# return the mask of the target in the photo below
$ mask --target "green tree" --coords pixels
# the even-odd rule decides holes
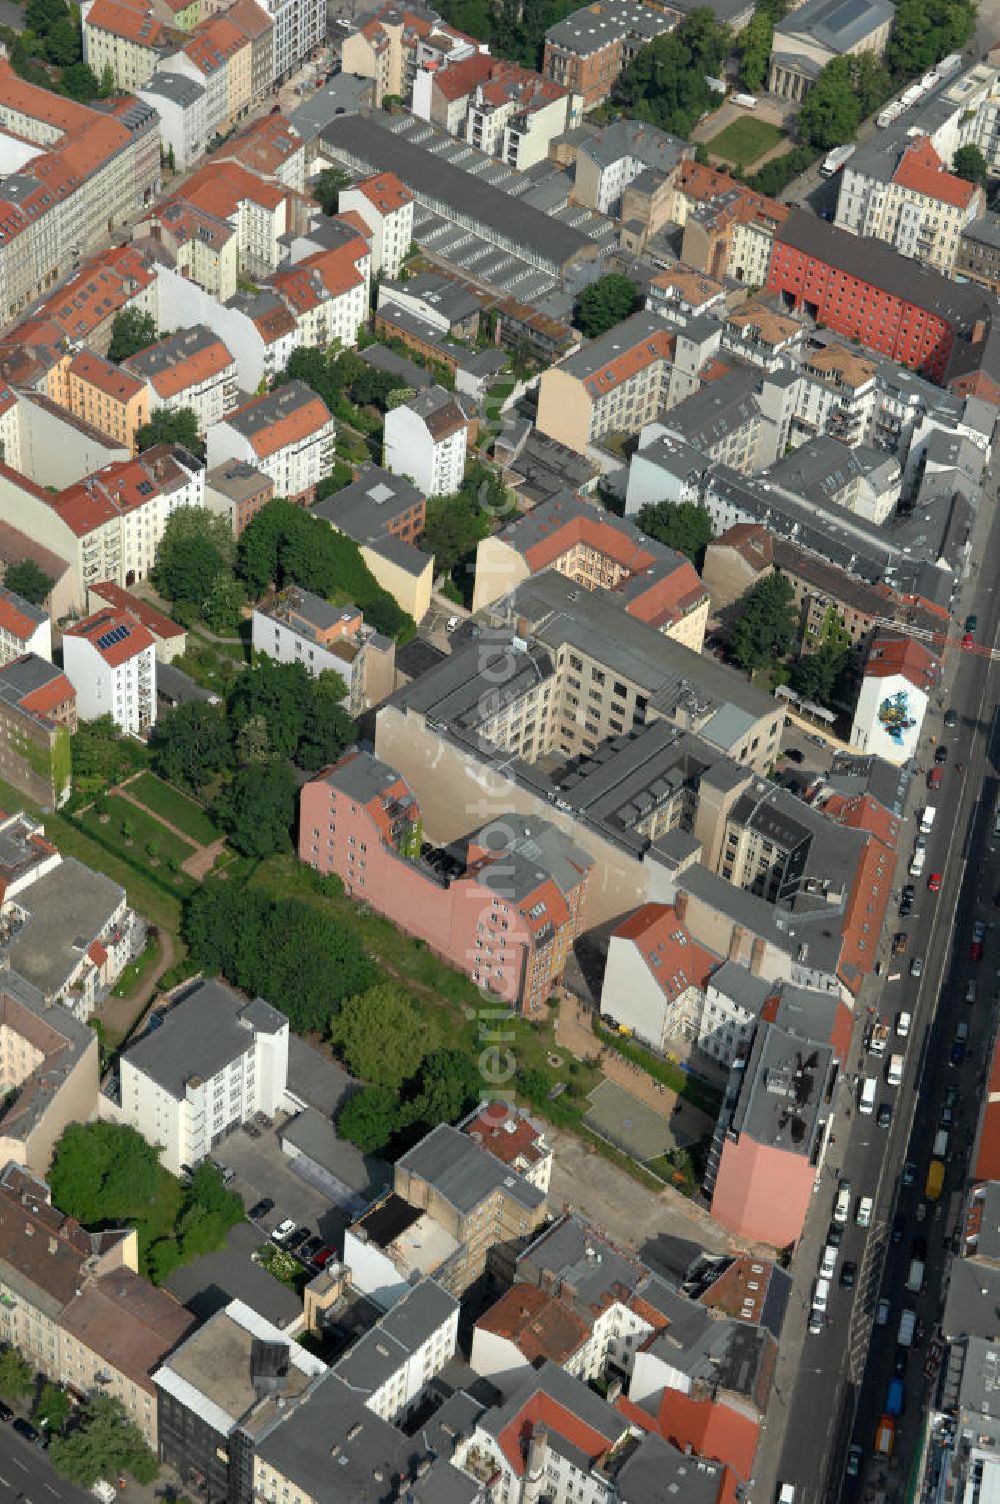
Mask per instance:
[[[152,315],[135,308],[125,308],[116,313],[113,322],[108,354],[109,359],[116,362],[122,361],[155,343],[158,338],[157,326]]]
[[[15,1347],[8,1345],[0,1348],[0,1396],[7,1400],[16,1400],[29,1393],[33,1386],[33,1369]]]
[[[404,1107],[402,1117],[407,1124],[420,1124],[429,1129],[441,1123],[454,1123],[479,1099],[483,1084],[474,1062],[467,1054],[459,1050],[443,1048],[430,1052],[422,1063],[414,1097]]]
[[[159,1150],[149,1144],[131,1127],[99,1121],[86,1124],[69,1124],[58,1142],[48,1178],[53,1201],[60,1210],[85,1225],[120,1226],[142,1216],[156,1198],[163,1173],[159,1164]]]
[[[518,1096],[530,1103],[541,1105],[547,1101],[552,1084],[543,1070],[532,1067],[517,1071],[516,1086]]]
[[[420,1064],[427,1045],[427,1027],[405,994],[390,983],[380,982],[346,1001],[330,1026],[330,1036],[351,1072],[373,1085],[395,1090]]]
[[[339,1136],[352,1143],[365,1154],[380,1153],[387,1145],[398,1128],[399,1108],[396,1093],[384,1087],[370,1086],[352,1094],[338,1113],[336,1126]]]
[[[82,51],[80,31],[67,16],[56,21],[45,37],[45,52],[49,61],[60,67],[68,67],[75,64],[80,60]]]
[[[636,517],[636,523],[643,532],[661,543],[686,555],[697,569],[701,569],[706,549],[714,535],[710,515],[704,507],[695,503],[660,502],[643,505]]]
[[[201,614],[209,629],[225,636],[237,631],[242,618],[241,609],[245,602],[245,592],[241,584],[228,569],[222,569],[216,576],[201,606]]]
[[[24,12],[24,27],[39,36],[45,36],[59,21],[69,21],[69,9],[63,0],[28,0]]]
[[[73,781],[77,794],[92,795],[103,792],[136,769],[145,760],[145,753],[134,741],[122,737],[110,714],[89,721],[81,721],[72,741]]]
[[[771,573],[752,585],[740,600],[731,639],[733,655],[737,663],[749,673],[762,666],[775,664],[789,652],[794,641],[797,629],[797,617],[794,607],[794,588],[782,574]]]
[[[110,64],[105,64],[103,68],[99,83],[98,98],[105,99],[112,97],[116,91],[116,82],[113,70]]]
[[[295,763],[305,771],[314,772],[336,760],[344,750],[355,742],[357,734],[356,725],[341,703],[347,691],[341,676],[326,670],[312,680],[310,701],[295,752]],[[369,624],[374,624],[369,613]]]
[[[804,698],[829,707],[846,686],[845,681],[850,672],[850,648],[833,640],[821,643],[814,652],[804,654],[797,660],[792,672],[792,688]]]
[[[32,1419],[35,1425],[46,1431],[50,1436],[62,1433],[72,1410],[72,1405],[64,1389],[46,1380],[42,1385],[35,1400],[32,1410]]]
[[[199,437],[196,413],[191,408],[171,409],[159,408],[152,415],[149,422],[140,426],[137,432],[137,443],[140,451],[144,451],[159,443],[180,444],[199,460],[204,460],[204,446]]]
[[[196,792],[202,789],[231,764],[231,754],[229,729],[223,707],[196,700],[166,711],[157,721],[150,738],[150,746],[153,768],[166,780]]]
[[[26,558],[8,566],[4,576],[4,586],[32,604],[42,605],[48,597],[52,587],[53,581],[32,559]]]
[[[266,716],[259,714],[249,717],[239,728],[235,736],[234,745],[237,764],[243,766],[268,761],[273,754]]]
[[[826,150],[852,141],[862,117],[862,104],[852,82],[852,60],[847,54],[833,59],[825,66],[816,83],[804,100],[799,114],[798,131],[804,142],[820,150]]]
[[[310,191],[319,203],[323,213],[328,216],[336,215],[338,211],[340,192],[350,186],[351,178],[347,172],[332,167],[323,170],[312,183]]]
[[[967,181],[981,186],[986,184],[988,173],[988,165],[982,152],[974,145],[964,145],[957,150],[953,159],[952,170],[955,175]]]
[[[236,732],[247,720],[261,715],[265,718],[275,755],[281,758],[294,758],[313,698],[313,685],[307,670],[299,663],[284,664],[263,655],[255,665],[237,678],[229,697],[228,707],[231,724]]]
[[[123,1406],[110,1396],[98,1395],[86,1401],[78,1422],[66,1437],[54,1436],[49,1449],[49,1461],[58,1475],[84,1488],[91,1488],[99,1478],[115,1478],[123,1471],[130,1473],[141,1486],[151,1484],[158,1475],[158,1465],[139,1428],[129,1417]]]
[[[243,855],[260,858],[292,850],[292,828],[295,819],[296,783],[290,766],[283,762],[250,763],[238,770],[216,804],[215,814],[228,835],[232,845]]]
[[[176,159],[174,146],[170,142],[166,156],[166,166],[171,173],[176,172]]]
[[[758,5],[750,21],[739,36],[740,68],[741,79],[747,90],[756,91],[763,87],[767,77],[773,38],[773,21],[771,13]]]
[[[698,8],[691,12],[674,31],[662,35],[640,49],[622,72],[615,86],[614,99],[630,115],[686,138],[702,115],[718,105],[719,97],[706,81],[708,76],[716,77],[731,47],[731,34],[728,27],[719,24],[709,8]]]
[[[221,1171],[204,1161],[195,1170],[188,1184],[177,1228],[177,1243],[181,1263],[223,1247],[229,1229],[242,1220],[245,1214],[242,1198],[236,1193],[225,1189]]]
[[[893,30],[886,52],[886,63],[899,79],[916,77],[926,71],[947,54],[961,51],[971,36],[975,27],[976,7],[970,0],[900,0],[896,6]]]
[[[153,577],[158,589],[171,600],[200,611],[209,597],[219,575],[229,569],[234,556],[234,542],[230,528],[224,518],[201,507],[182,507],[173,513],[166,525],[157,553]]]
[[[100,96],[100,87],[99,82],[91,67],[86,63],[81,61],[64,68],[61,79],[62,85],[69,96],[80,103],[90,104]]]
[[[631,278],[619,273],[609,273],[588,286],[578,300],[575,312],[576,323],[586,338],[596,338],[632,314],[641,305],[641,298],[638,288]]]

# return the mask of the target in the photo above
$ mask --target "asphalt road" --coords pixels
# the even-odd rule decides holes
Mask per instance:
[[[45,1453],[24,1440],[5,1424],[0,1429],[0,1504],[61,1504],[94,1504],[93,1497],[60,1479],[54,1474]]]
[[[948,745],[949,758],[940,792],[929,796],[917,777],[902,835],[895,893],[903,885],[917,830],[912,811],[931,801],[937,810],[923,877],[915,879],[916,911],[907,921],[888,919],[884,944],[898,928],[911,937],[905,961],[887,966],[888,978],[865,993],[841,1098],[830,1165],[825,1168],[805,1234],[792,1261],[796,1287],[789,1319],[791,1341],[768,1418],[769,1427],[784,1432],[776,1479],[796,1485],[796,1504],[839,1498],[857,1499],[886,1472],[871,1458],[875,1432],[896,1355],[896,1334],[902,1306],[913,1305],[930,1337],[938,1320],[946,1236],[952,1231],[952,1197],[964,1184],[964,1161],[975,1120],[1000,955],[998,930],[987,931],[985,959],[977,966],[970,959],[971,928],[977,916],[993,921],[993,882],[980,871],[989,854],[995,786],[987,742],[1000,676],[987,657],[960,652],[945,702],[959,711],[958,727],[944,731],[942,708],[932,699],[920,761],[924,774],[933,759],[929,736]],[[816,1337],[804,1332],[807,1311],[840,1175],[851,1183],[851,1213],[838,1258],[838,1276],[845,1259],[856,1263],[859,1277],[851,1290],[832,1284],[828,1326]],[[910,1354],[906,1381],[908,1396],[892,1466],[886,1478],[888,1496],[902,1495],[919,1439],[925,1387],[923,1347]],[[926,1221],[916,1221],[945,1091],[956,1085],[965,1108],[950,1136],[948,1178],[940,1201],[926,1206]],[[862,1034],[870,1015],[893,1023],[900,1009],[912,1014],[902,1086],[894,1090],[884,1080],[888,1054],[902,1044],[893,1035],[882,1059],[863,1052]],[[965,593],[966,608],[978,612],[978,642],[997,643],[1000,592],[975,574]],[[894,1115],[888,1131],[857,1111],[858,1076],[878,1079],[877,1103],[892,1102]],[[927,1278],[920,1297],[903,1289],[915,1235],[928,1242]],[[951,1044],[959,1017],[971,1026],[965,1063],[950,1065]],[[876,1208],[869,1229],[858,1228],[853,1217],[860,1195],[872,1195]],[[844,1479],[850,1442],[859,1443],[865,1456],[858,1480]],[[989,541],[973,557],[992,558],[1000,542],[993,498]],[[876,1305],[883,1295],[892,1303],[888,1326],[872,1328]],[[769,1469],[757,1466],[756,1504],[768,1498]],[[972,1008],[963,1002],[965,978],[975,975],[980,995]],[[926,878],[931,871],[944,874],[940,894],[929,893]],[[897,1210],[904,1220],[901,1240],[894,1245],[890,1232]],[[909,961],[916,954],[924,961],[920,980],[910,976]],[[914,1164],[914,1186],[902,1186],[903,1163]]]

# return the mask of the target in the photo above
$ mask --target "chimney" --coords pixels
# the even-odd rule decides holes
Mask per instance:
[[[744,933],[740,926],[734,924],[731,934],[727,958],[731,961],[738,962]]]
[[[688,906],[689,898],[688,894],[684,891],[678,891],[674,900],[674,908],[678,921],[683,922],[686,916]]]
[[[762,976],[764,959],[766,948],[766,943],[762,937],[755,937],[752,944],[750,964],[749,970],[753,976]]]

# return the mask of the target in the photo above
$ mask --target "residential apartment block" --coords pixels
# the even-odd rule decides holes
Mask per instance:
[[[639,312],[542,373],[538,391],[537,428],[552,438],[581,454],[610,434],[634,434],[656,417],[664,403],[674,345],[672,334],[658,317]]]
[[[342,64],[344,71],[372,80],[374,85],[373,107],[379,108],[388,94],[409,100],[418,71],[427,64],[443,65],[458,62],[483,49],[482,44],[450,27],[418,3],[405,7],[390,1],[362,19],[361,24],[347,35],[342,45]]]
[[[25,654],[33,654],[51,662],[52,654],[51,622],[47,612],[10,590],[0,587],[0,668]]]
[[[503,1163],[518,1171],[528,1182],[544,1193],[548,1192],[553,1161],[553,1152],[540,1127],[532,1121],[522,1108],[515,1108],[500,1100],[493,1100],[475,1109],[458,1126],[476,1142],[485,1148]]]
[[[291,314],[295,324],[294,341],[299,346],[326,349],[335,342],[347,348],[355,346],[368,315],[371,256],[367,242],[341,221],[336,226],[344,234],[340,244],[333,248],[318,251],[299,262],[280,268],[270,280],[271,287]]]
[[[105,68],[110,68],[120,92],[134,92],[149,81],[160,61],[170,49],[173,39],[170,27],[159,19],[153,6],[142,0],[90,0],[81,7],[83,59],[100,79]]]
[[[415,541],[424,531],[427,497],[408,480],[368,463],[361,467],[353,483],[315,505],[312,512],[338,531],[343,532],[359,545],[362,557],[378,582],[416,622],[422,621],[430,607],[434,574],[434,557],[418,548]]]
[[[123,361],[121,368],[146,385],[149,412],[189,409],[195,413],[199,433],[205,433],[211,425],[221,420],[237,406],[238,388],[235,361],[223,341],[205,325],[196,325],[172,334]]]
[[[339,198],[340,213],[356,213],[364,222],[371,234],[372,272],[388,278],[397,278],[413,242],[413,195],[393,172],[383,172],[363,179],[342,191]]]
[[[453,495],[461,489],[464,479],[469,437],[469,421],[460,400],[440,386],[435,385],[386,412],[383,435],[385,467],[394,473],[407,476],[425,496]]]
[[[197,1166],[228,1131],[262,1112],[273,1118],[285,1093],[288,1056],[288,1022],[285,1016],[259,998],[249,1003],[222,982],[201,980],[190,985],[156,1025],[126,1050],[121,1059],[121,1119],[137,1129],[148,1142],[162,1146],[161,1163],[175,1175],[180,1175],[183,1166]]]
[[[42,808],[56,809],[66,802],[71,792],[71,761],[70,738],[77,725],[76,693],[68,678],[45,657],[29,652],[0,666],[0,777]]]
[[[432,1279],[424,1279],[410,1288],[332,1368],[351,1393],[361,1399],[368,1409],[389,1423],[400,1424],[409,1419],[424,1400],[429,1383],[456,1354],[458,1341],[459,1301]]]
[[[205,480],[205,505],[211,510],[225,517],[232,529],[234,537],[238,539],[248,525],[274,495],[274,483],[267,474],[244,461],[226,461],[206,473]]]
[[[130,121],[66,99],[17,77],[7,60],[0,60],[0,131],[41,149],[27,154],[18,146],[19,169],[6,179],[5,196],[1,193],[4,238],[0,246],[0,315],[7,323],[87,257],[106,246],[108,233],[152,199],[159,185],[158,133],[155,113],[141,104]]]
[[[602,589],[619,593],[627,613],[699,653],[702,648],[709,607],[708,595],[689,559],[645,536],[632,524],[575,495],[565,493],[542,504],[481,542],[477,549],[473,609],[478,612],[541,571],[552,568],[586,590]]]
[[[388,696],[395,689],[395,643],[365,625],[361,611],[352,605],[337,606],[297,586],[289,586],[268,607],[254,607],[252,618],[252,644],[254,651],[284,663],[300,663],[312,676],[331,671],[343,679],[347,688],[345,706],[354,717]]]
[[[65,405],[71,413],[112,438],[134,454],[138,449],[137,431],[150,419],[149,394],[146,383],[134,376],[126,369],[83,347],[68,363],[65,373]]]
[[[927,137],[918,137],[899,150],[893,140],[888,150],[877,145],[857,153],[845,165],[841,175],[834,224],[854,234],[887,242],[900,253],[949,276],[958,259],[963,231],[985,211],[985,198],[982,187],[951,174]]]
[[[160,67],[136,92],[137,96],[154,109],[158,114],[161,146],[167,156],[172,150],[175,166],[179,172],[187,172],[203,157],[208,141],[208,130],[205,88],[199,83],[181,74]]]
[[[111,715],[117,727],[125,734],[138,735],[153,726],[156,716],[156,670],[154,642],[150,633],[134,617],[107,607],[76,623],[64,632],[63,649],[65,672],[76,693],[79,715],[86,720]]]
[[[230,460],[251,464],[271,478],[275,494],[304,504],[312,501],[317,484],[329,474],[334,462],[335,423],[322,400],[300,381],[292,381],[243,405],[207,431],[207,459],[210,469]]]
[[[560,979],[579,930],[592,860],[543,820],[509,820],[505,845],[497,846],[501,830],[487,827],[467,837],[462,851],[430,860],[423,857],[420,808],[402,777],[368,753],[352,752],[304,788],[300,804],[299,857],[324,874],[337,873],[348,892],[385,914],[408,933],[419,935],[433,950],[486,989],[532,1015],[537,1014]]]
[[[617,0],[612,6],[590,4],[553,25],[546,33],[543,66],[544,74],[573,94],[581,96],[584,110],[590,110],[602,102],[611,91],[623,67],[642,46],[672,29],[674,20],[670,12],[638,0]]]
[[[151,1374],[192,1328],[194,1318],[171,1296],[138,1276],[135,1229],[89,1233],[53,1206],[45,1181],[10,1163],[0,1175],[0,1222],[5,1230],[0,1247],[0,1338],[16,1347],[36,1370],[82,1397],[98,1387],[118,1400],[154,1451],[157,1445],[155,1392]]]

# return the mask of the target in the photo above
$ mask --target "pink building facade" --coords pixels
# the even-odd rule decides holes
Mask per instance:
[[[546,821],[516,815],[467,839],[459,859],[453,851],[433,865],[421,857],[423,839],[419,807],[407,784],[395,771],[367,753],[353,751],[301,790],[298,857],[325,875],[337,874],[349,895],[369,904],[407,933],[420,938],[443,959],[503,1001],[530,1014],[539,1011],[561,977],[579,929],[592,859]]]

